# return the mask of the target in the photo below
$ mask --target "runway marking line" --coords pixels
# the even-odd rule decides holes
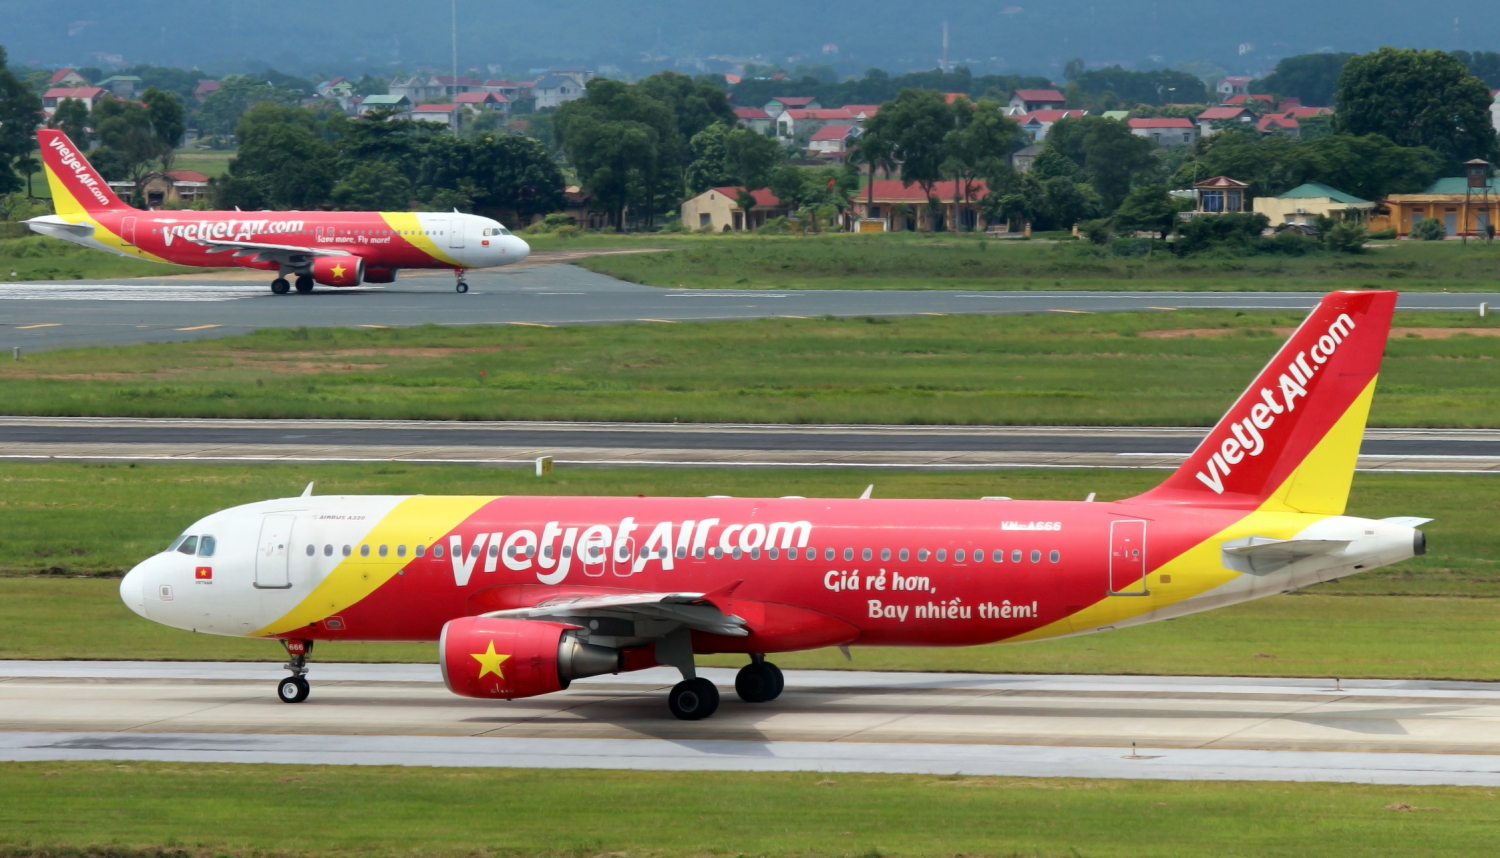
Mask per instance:
[[[1086,311],[1073,309],[1063,309],[1053,308],[1048,310],[1050,312],[1068,314],[1094,314],[1090,311]]]
[[[553,328],[557,326],[548,324],[513,321],[507,323],[511,325],[549,328]]]
[[[38,324],[21,326],[17,326],[16,330],[26,330],[62,326],[61,323],[42,323]]]
[[[210,329],[221,327],[223,326],[220,324],[207,324],[203,325],[177,328],[176,331],[194,331]]]
[[[1162,311],[1174,311],[1178,308],[1172,307],[1149,306],[1145,309],[1157,310]]]
[[[675,324],[676,322],[672,320],[668,320],[649,318],[641,318],[636,321],[671,324]]]
[[[357,327],[372,329],[386,329],[388,326],[370,324],[362,324]]]
[[[921,312],[917,315],[930,316],[944,316],[949,315],[945,313],[931,312]]]

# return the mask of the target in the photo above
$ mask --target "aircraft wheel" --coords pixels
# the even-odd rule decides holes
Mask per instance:
[[[777,699],[784,690],[784,676],[780,668],[772,663],[768,662],[763,662],[763,666],[769,673],[773,675],[775,684],[774,690],[767,702]]]
[[[310,693],[310,685],[303,676],[291,676],[282,680],[278,686],[278,698],[285,703],[299,703],[305,701]]]
[[[463,281],[458,281],[456,285],[456,291],[461,294],[468,292],[469,288],[468,284]]]
[[[287,294],[290,290],[290,283],[284,278],[278,277],[271,282],[271,291],[276,295]]]
[[[744,666],[737,674],[735,682],[736,693],[744,701],[750,703],[762,703],[772,701],[780,693],[780,671],[768,662],[753,663]]]
[[[668,705],[673,715],[681,720],[699,720],[712,716],[720,703],[718,689],[708,679],[700,678],[683,681],[674,686],[669,694]]]
[[[297,292],[303,294],[307,294],[312,292],[314,288],[314,281],[311,277],[303,276],[296,277],[295,286]]]

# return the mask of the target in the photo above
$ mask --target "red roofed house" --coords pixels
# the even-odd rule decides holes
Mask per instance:
[[[1127,121],[1133,135],[1151,139],[1161,146],[1185,145],[1193,143],[1196,139],[1197,129],[1191,120],[1184,118],[1132,118]]]
[[[502,95],[487,91],[464,92],[454,97],[455,103],[469,113],[476,115],[481,111],[492,110],[504,113],[508,112],[510,102]]]
[[[1247,128],[1257,120],[1255,114],[1247,108],[1240,106],[1221,106],[1207,108],[1197,116],[1199,135],[1204,138],[1211,137],[1216,131],[1223,130],[1231,123],[1241,125]]]
[[[979,201],[989,192],[984,181],[975,181],[966,192],[959,182],[953,180],[938,182],[932,189],[938,203],[935,212],[923,188],[916,184],[907,185],[895,179],[877,179],[871,181],[855,201],[856,210],[861,218],[885,220],[887,231],[948,230],[956,223],[964,230],[975,229],[979,221]],[[960,201],[954,205],[955,192]]]
[[[219,90],[222,86],[219,81],[206,79],[200,79],[192,91],[193,98],[197,101],[201,102],[210,94]]]
[[[816,109],[822,107],[815,97],[781,97],[772,99],[764,105],[764,109],[772,119],[776,119],[784,111],[790,109]]]
[[[458,128],[461,121],[456,105],[451,104],[424,104],[414,107],[412,111],[412,118],[417,121],[436,122],[445,124],[452,128]]]
[[[1286,116],[1299,119],[1333,114],[1333,109],[1326,107],[1312,107],[1296,105],[1279,107],[1276,112]]]
[[[1028,114],[1014,115],[1013,117],[1034,142],[1040,143],[1044,140],[1048,131],[1054,123],[1061,119],[1087,116],[1088,110],[1039,110]]]
[[[786,215],[788,210],[775,195],[765,188],[750,192],[755,203],[748,213],[739,206],[739,194],[742,188],[729,186],[710,189],[684,202],[681,207],[681,217],[683,224],[691,228],[700,229],[708,228],[715,232],[747,230],[753,231],[763,226],[768,219]]]
[[[1248,94],[1248,86],[1254,78],[1247,76],[1228,76],[1219,80],[1215,85],[1215,92],[1221,103],[1229,103],[1228,99]]]
[[[1295,137],[1300,136],[1300,125],[1295,117],[1289,114],[1267,114],[1259,119],[1256,126],[1261,133],[1267,135],[1278,133],[1282,133],[1288,136]]]
[[[769,135],[771,128],[771,118],[767,112],[761,108],[745,107],[734,107],[734,111],[740,125],[765,135]]]
[[[142,196],[148,207],[154,208],[173,202],[188,204],[208,199],[209,177],[201,172],[189,170],[175,170],[168,172],[151,172],[142,177],[140,184]],[[135,192],[136,184],[128,180],[107,183],[122,197],[127,199]]]
[[[1058,89],[1018,89],[1013,92],[1006,111],[1008,115],[1028,114],[1040,110],[1059,110],[1064,108],[1066,104],[1066,97]]]
[[[847,156],[848,141],[858,136],[860,130],[857,126],[848,124],[829,124],[818,129],[809,139],[808,150],[816,156],[841,161]]]
[[[55,72],[48,80],[49,87],[80,87],[89,86],[90,82],[72,68],[63,68]]]
[[[846,104],[843,109],[847,110],[853,117],[857,125],[862,124],[877,113],[879,108],[879,104]]]
[[[1245,105],[1252,104],[1273,105],[1275,101],[1273,96],[1266,94],[1239,94],[1226,99],[1223,103],[1226,105]]]
[[[814,132],[828,123],[852,123],[854,117],[845,108],[829,109],[801,109],[789,108],[776,117],[777,135],[785,140],[806,139]]]
[[[70,98],[83,102],[91,111],[100,100],[114,97],[110,91],[99,87],[84,86],[82,87],[55,87],[47,90],[42,98],[44,113],[49,117],[54,114],[58,106],[62,101]]]
[[[1196,203],[1194,211],[1181,213],[1180,217],[1185,220],[1201,215],[1248,212],[1252,210],[1247,192],[1249,184],[1220,175],[1194,184]]]

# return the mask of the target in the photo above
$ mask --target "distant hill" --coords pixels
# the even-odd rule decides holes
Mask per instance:
[[[1335,0],[1291,6],[1230,0],[1138,0],[1134,2],[1006,0],[996,3],[889,0],[760,0],[748,3],[693,0],[565,0],[519,4],[460,0],[459,63],[465,68],[496,64],[511,73],[562,62],[612,65],[631,75],[672,67],[684,71],[723,70],[711,57],[762,57],[792,70],[793,64],[831,64],[839,74],[857,74],[874,65],[897,73],[935,67],[940,57],[942,21],[950,22],[950,60],[982,74],[1041,74],[1060,80],[1066,60],[1079,56],[1094,67],[1119,63],[1128,68],[1195,65],[1200,74],[1265,72],[1282,56],[1321,51],[1363,52],[1383,44],[1468,50],[1500,49],[1500,19],[1490,2],[1477,0]],[[0,0],[0,37],[15,64],[106,66],[98,54],[117,54],[125,62],[193,66],[220,73],[272,67],[297,74],[447,67],[450,61],[448,4],[365,0],[146,0],[86,4]]]

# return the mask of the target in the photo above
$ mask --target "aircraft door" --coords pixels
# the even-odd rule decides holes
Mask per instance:
[[[465,221],[459,218],[454,218],[448,223],[449,243],[449,248],[460,249],[465,247],[464,237],[465,225]]]
[[[273,514],[264,516],[256,556],[255,589],[290,589],[289,572],[290,540],[295,515]]]
[[[1147,569],[1146,544],[1146,520],[1115,520],[1110,523],[1110,546],[1108,591],[1110,595],[1147,595],[1145,574]]]
[[[136,245],[136,228],[137,218],[133,217],[124,217],[121,223],[121,237],[124,244],[128,246],[132,246]]]

